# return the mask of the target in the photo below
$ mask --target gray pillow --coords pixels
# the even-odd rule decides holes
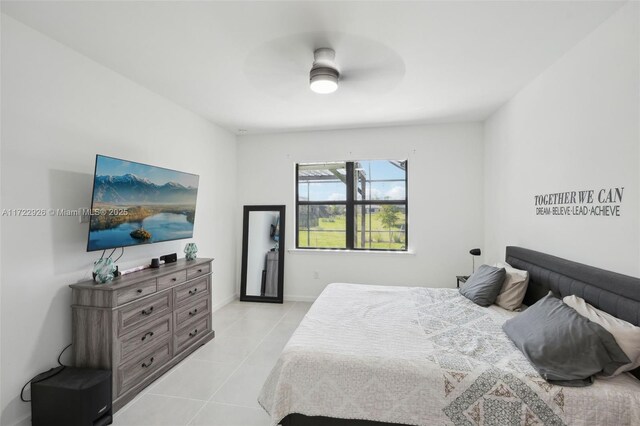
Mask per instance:
[[[515,345],[529,360],[542,377],[552,383],[565,386],[587,386],[592,384],[594,374],[601,373],[610,375],[623,365],[631,362],[618,345],[612,335],[600,325],[590,321],[550,293],[517,316],[506,321],[502,328]]]
[[[461,294],[478,305],[485,307],[492,305],[495,301],[502,287],[506,273],[504,268],[499,268],[486,265],[481,265],[475,273],[469,277],[467,281],[459,290]]]

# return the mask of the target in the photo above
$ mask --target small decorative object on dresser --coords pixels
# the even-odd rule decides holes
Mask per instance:
[[[161,262],[162,260],[165,264],[174,263],[177,261],[177,255],[176,253],[172,253],[170,254],[164,255],[159,258]]]
[[[75,367],[104,369],[112,371],[113,408],[114,413],[131,400],[143,389],[214,336],[211,326],[211,259],[201,258],[191,261],[181,259],[174,263],[162,265],[156,269],[147,269],[116,278],[106,285],[96,285],[91,281],[69,285],[72,289],[72,348]]]
[[[194,260],[197,258],[197,254],[198,250],[197,245],[194,243],[187,243],[184,250],[186,260]]]
[[[93,278],[96,283],[103,284],[111,281],[114,277],[117,268],[115,264],[111,258],[101,258],[94,262],[93,273]]]

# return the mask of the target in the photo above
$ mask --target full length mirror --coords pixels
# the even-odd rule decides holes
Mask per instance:
[[[282,303],[283,299],[284,244],[285,218],[285,205],[270,205],[268,206],[245,206],[243,218],[243,244],[240,301],[256,301]]]

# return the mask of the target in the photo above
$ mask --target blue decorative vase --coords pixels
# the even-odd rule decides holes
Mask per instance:
[[[194,243],[187,243],[185,247],[184,251],[186,259],[189,260],[194,260],[197,258],[197,254],[198,250],[197,245]]]
[[[108,258],[106,259],[102,258],[94,262],[93,273],[95,282],[101,284],[109,282],[113,280],[115,271],[116,271],[116,266],[112,259]]]

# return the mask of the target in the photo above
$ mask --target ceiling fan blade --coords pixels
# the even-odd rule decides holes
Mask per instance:
[[[335,62],[340,73],[341,86],[347,88],[352,85],[351,89],[381,91],[390,90],[402,80],[405,70],[403,61],[393,50],[372,40],[336,32],[320,32],[316,31],[291,35],[272,40],[257,47],[248,55],[244,65],[244,74],[252,85],[277,97],[287,99],[303,98],[309,95],[309,74],[314,61],[314,51],[319,48],[330,48],[335,50]]]
[[[341,73],[341,78],[345,81],[349,81],[365,79],[387,78],[398,74],[398,73],[402,74],[402,70],[394,69],[389,67],[381,66],[376,67],[371,67],[363,68],[365,67],[352,68],[352,67],[344,69]]]

